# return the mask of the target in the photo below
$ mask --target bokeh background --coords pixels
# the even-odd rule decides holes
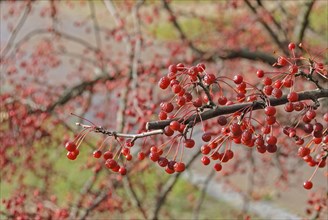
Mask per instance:
[[[120,132],[136,133],[144,130],[146,122],[157,120],[161,102],[171,97],[157,87],[157,82],[166,72],[170,64],[182,63],[192,65],[201,62],[206,64],[207,70],[219,76],[231,77],[237,72],[256,85],[256,70],[260,68],[270,71],[278,55],[289,56],[288,42],[303,43],[310,52],[307,56],[319,57],[327,64],[328,4],[326,0],[308,1],[276,1],[208,0],[204,1],[174,0],[170,1],[150,0],[141,1],[137,0],[43,0],[27,1],[0,1],[1,55],[0,129],[1,157],[0,219],[191,219],[304,218],[326,218],[327,211],[316,217],[315,203],[327,199],[327,169],[319,170],[314,179],[315,187],[310,193],[304,190],[302,184],[314,171],[314,167],[309,167],[296,157],[297,147],[287,140],[281,140],[280,147],[288,150],[287,156],[281,152],[276,155],[259,155],[241,146],[235,146],[237,160],[226,166],[223,172],[215,173],[212,166],[205,166],[201,163],[199,154],[201,129],[196,127],[195,134],[197,148],[186,152],[184,160],[191,165],[183,175],[169,175],[156,164],[149,160],[139,161],[135,158],[126,165],[130,171],[127,176],[122,177],[107,170],[103,162],[92,157],[92,153],[106,137],[91,132],[82,143],[79,157],[73,161],[66,159],[65,141],[72,140],[82,130],[74,122],[89,123],[69,113],[79,115],[102,127]],[[163,137],[157,135],[146,143],[139,140],[133,148],[133,155],[142,150],[149,149],[150,145],[163,142]],[[111,139],[104,144],[107,149],[117,143]],[[281,120],[289,123],[289,118],[280,113]],[[305,83],[301,89],[311,89]]]

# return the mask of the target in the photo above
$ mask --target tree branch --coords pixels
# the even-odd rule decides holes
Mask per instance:
[[[165,202],[168,195],[172,190],[174,186],[177,182],[182,173],[178,173],[174,176],[173,176],[168,180],[159,194],[158,199],[157,199],[154,211],[150,219],[155,220],[159,219],[158,218],[159,213]],[[186,169],[191,166],[191,165],[195,160],[201,153],[202,152],[198,151],[192,157],[186,164]]]
[[[195,114],[184,120],[180,118],[171,119],[159,121],[148,122],[146,126],[146,130],[160,129],[164,129],[170,122],[174,120],[183,121],[184,125],[194,121],[198,122],[202,119],[203,121],[222,115],[233,113],[243,109],[249,106],[253,106],[252,110],[263,109],[267,105],[262,101],[256,101],[252,103],[247,103],[237,104],[226,106],[219,106],[214,109],[209,110],[204,112],[200,114]],[[328,89],[316,89],[318,90],[313,90],[301,92],[298,93],[299,101],[306,100],[316,100],[320,98],[328,98]],[[287,95],[285,95],[278,99],[274,98],[269,98],[270,105],[275,106],[282,105],[288,102]]]
[[[102,74],[104,75],[99,76],[94,79],[90,81],[85,81],[65,91],[62,96],[58,98],[56,102],[53,103],[53,104],[46,108],[45,112],[52,112],[57,106],[66,104],[71,99],[80,95],[84,92],[85,92],[88,87],[92,86],[98,82],[101,81],[114,80],[115,78],[108,75]]]
[[[32,2],[30,1],[29,1],[26,6],[24,12],[19,20],[19,21],[16,26],[13,30],[13,31],[8,41],[8,42],[1,52],[1,60],[5,57],[7,53],[10,49],[16,38],[19,32],[23,26],[26,20],[27,20],[27,16],[28,16],[31,10],[32,6]]]
[[[100,49],[102,46],[101,41],[101,37],[99,31],[99,27],[96,15],[96,10],[94,4],[96,4],[92,1],[89,1],[89,5],[91,13],[91,17],[93,21],[94,25],[94,29],[96,41],[97,48]]]
[[[80,123],[76,123],[77,126],[80,126],[84,128],[93,128],[95,133],[101,133],[105,135],[117,137],[128,138],[132,138],[132,141],[135,141],[136,139],[145,137],[159,134],[163,134],[164,131],[161,129],[154,130],[146,132],[135,134],[120,133],[118,132],[106,130],[105,128],[100,127],[96,127],[88,125],[85,125]]]
[[[193,219],[195,220],[199,219],[199,215],[201,208],[202,205],[204,201],[208,186],[210,183],[212,179],[216,173],[216,172],[213,168],[212,170],[208,176],[205,180],[203,184],[203,186],[201,192],[200,198],[199,198],[193,213]]]
[[[205,60],[209,61],[213,59],[213,57],[217,56],[218,57],[221,59],[226,60],[231,59],[242,58],[251,60],[255,60],[261,61],[270,65],[273,65],[277,60],[276,58],[264,52],[258,51],[251,51],[247,49],[242,49],[238,50],[228,50],[224,51],[220,54],[213,54],[207,57],[205,57]]]
[[[163,5],[166,10],[167,10],[170,15],[172,19],[173,26],[175,27],[179,34],[181,40],[187,42],[188,46],[197,54],[199,55],[203,55],[204,53],[204,52],[195,47],[191,41],[187,38],[181,27],[177,21],[176,16],[175,17],[174,13],[169,4],[166,0],[162,0]]]
[[[129,196],[131,199],[135,204],[138,208],[138,209],[144,218],[144,219],[148,219],[147,214],[145,210],[142,205],[142,203],[139,197],[138,197],[136,192],[130,179],[129,175],[126,175],[124,179],[123,178],[123,182],[127,192],[130,192],[131,195]]]
[[[304,6],[301,11],[297,19],[296,25],[297,24],[294,30],[294,35],[297,40],[298,43],[302,42],[305,34],[305,31],[309,23],[309,19],[310,13],[316,0],[313,0],[305,2]]]
[[[259,21],[266,30],[267,30],[271,37],[275,42],[280,49],[286,54],[288,54],[288,51],[275,32],[258,14],[258,12],[256,8],[251,4],[249,0],[245,0],[245,2],[246,4],[257,17]]]

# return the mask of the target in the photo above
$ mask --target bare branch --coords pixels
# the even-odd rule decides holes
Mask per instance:
[[[285,39],[286,41],[287,39],[287,34],[285,30],[284,30],[280,24],[275,18],[275,17],[272,16],[273,13],[267,10],[267,8],[265,8],[261,0],[257,0],[258,7],[259,5],[262,9],[264,11],[270,16],[270,18],[275,26],[276,26],[277,30],[283,34]]]
[[[96,4],[92,1],[89,1],[89,4],[91,13],[91,17],[93,21],[94,25],[94,29],[96,40],[96,44],[98,49],[100,49],[102,45],[101,43],[101,39],[99,27],[96,15],[96,10],[94,4]]]
[[[100,81],[114,80],[115,78],[108,75],[102,74],[104,75],[99,76],[94,79],[90,81],[85,81],[65,91],[63,95],[62,96],[58,98],[58,100],[48,107],[47,107],[46,111],[48,112],[52,112],[57,106],[66,104],[71,99],[80,95],[87,90],[86,89],[86,88],[91,87],[95,84]]]
[[[310,1],[306,1],[297,19],[296,25],[294,31],[294,35],[297,40],[298,43],[302,42],[304,37],[306,28],[308,27],[309,21],[309,17],[314,4],[316,0],[312,0]]]
[[[169,193],[170,193],[177,182],[182,173],[177,173],[177,174],[173,176],[168,180],[159,194],[158,199],[157,199],[154,211],[151,216],[150,219],[157,220],[158,218],[159,213],[164,204]],[[201,153],[200,151],[197,151],[192,157],[186,164],[186,169],[191,166],[191,165],[195,160]]]
[[[144,219],[148,219],[147,214],[145,210],[142,205],[142,203],[138,196],[137,195],[136,191],[135,191],[132,183],[130,179],[129,175],[126,175],[124,179],[123,178],[124,185],[126,189],[127,192],[130,192],[131,195],[129,196],[138,208],[138,209],[144,218]]]
[[[87,195],[90,191],[97,179],[99,172],[96,172],[85,182],[83,188],[82,188],[78,198],[75,203],[71,209],[70,216],[70,218],[76,218],[80,208],[82,208],[81,207],[83,200]]]
[[[188,46],[197,54],[200,55],[204,54],[204,52],[194,46],[192,42],[188,40],[186,36],[181,27],[177,21],[176,16],[175,17],[174,13],[169,4],[166,0],[162,0],[163,5],[166,10],[167,10],[170,15],[172,19],[172,22],[174,26],[178,32],[182,41],[187,42]]]
[[[282,41],[280,40],[278,36],[275,32],[268,24],[268,23],[263,20],[258,14],[257,8],[254,7],[249,0],[245,0],[245,2],[246,4],[257,17],[259,21],[268,32],[273,40],[274,40],[278,47],[286,54],[288,54],[288,52]]]
[[[213,168],[212,170],[208,176],[205,180],[203,184],[203,185],[200,197],[198,200],[198,201],[193,213],[193,219],[197,220],[198,218],[199,220],[199,215],[201,208],[202,205],[204,201],[206,193],[207,193],[207,189],[210,182],[216,172]]]
[[[17,36],[19,32],[23,26],[26,20],[27,20],[27,16],[28,16],[31,10],[32,6],[32,2],[30,1],[29,1],[26,6],[24,12],[19,20],[19,21],[15,28],[14,28],[12,33],[6,45],[1,52],[1,59],[3,59],[6,55],[8,51],[9,51]]]
[[[252,110],[262,109],[267,105],[262,101],[256,101],[252,103],[245,103],[226,106],[219,106],[214,109],[209,110],[204,112],[200,114],[195,114],[191,116],[187,119],[183,120],[179,118],[171,119],[167,120],[159,121],[148,122],[146,126],[146,130],[160,129],[164,129],[170,122],[174,120],[183,121],[184,125],[194,121],[198,122],[202,119],[203,121],[222,115],[233,113],[241,110],[249,106],[253,106]],[[298,93],[299,101],[306,100],[317,100],[321,98],[328,98],[328,89],[316,89],[318,90],[313,90],[301,92]],[[274,98],[269,98],[270,105],[275,106],[282,105],[288,102],[287,95],[285,95],[278,99]]]
[[[99,133],[101,133],[110,136],[126,138],[132,138],[133,141],[139,138],[141,138],[145,137],[159,134],[163,134],[164,131],[162,129],[154,130],[137,134],[131,134],[121,133],[113,131],[106,130],[105,128],[100,127],[96,127],[88,125],[85,125],[80,123],[76,123],[77,126],[80,126],[84,128],[93,128],[94,132]]]
[[[274,57],[264,52],[258,51],[251,51],[247,49],[242,49],[238,50],[228,50],[224,51],[221,53],[217,53],[210,55],[206,57],[206,54],[204,57],[205,60],[209,61],[213,60],[214,57],[218,57],[221,59],[226,60],[231,59],[242,58],[251,60],[255,60],[261,61],[270,65],[273,65],[276,61],[277,59]]]

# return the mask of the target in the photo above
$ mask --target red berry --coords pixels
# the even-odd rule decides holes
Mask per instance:
[[[273,88],[271,85],[266,85],[267,86],[264,86],[263,91],[267,96],[268,94],[268,96],[272,94]]]
[[[113,153],[109,151],[107,151],[103,154],[103,158],[106,160],[113,158]]]
[[[328,113],[325,113],[323,117],[323,118],[327,123],[328,121]]]
[[[264,85],[266,85],[267,86],[272,84],[272,79],[268,77],[266,77],[266,79],[265,77],[263,81]]]
[[[105,164],[107,168],[111,169],[115,168],[118,164],[117,163],[114,159],[109,159],[107,160],[106,160]]]
[[[298,102],[294,103],[294,110],[299,111],[301,111],[304,107],[304,106],[303,102]]]
[[[235,75],[233,79],[233,80],[235,84],[239,84],[243,82],[243,77],[242,76],[238,74],[239,75]]]
[[[203,156],[201,160],[204,165],[208,165],[210,163],[210,159],[206,156]]]
[[[316,116],[316,112],[313,110],[311,109],[306,112],[306,116],[311,120],[315,118]]]
[[[208,145],[203,145],[201,148],[201,150],[202,154],[206,155],[210,153],[211,149]]]
[[[226,156],[229,160],[233,158],[234,154],[232,150],[228,149],[230,150],[228,150],[225,152]]]
[[[71,152],[75,151],[77,147],[75,143],[73,142],[67,142],[65,145],[66,150],[70,152]]]
[[[76,151],[71,151],[67,152],[67,158],[71,160],[75,160],[76,159],[78,154],[76,153],[74,152]]]
[[[227,124],[227,120],[225,116],[219,116],[217,120],[217,123],[222,126],[226,125]]]
[[[163,111],[160,111],[159,116],[158,114],[158,118],[161,120],[163,120],[167,119],[167,113]]]
[[[158,162],[158,164],[162,167],[166,167],[168,163],[168,162],[167,158],[163,157],[160,157],[157,162]]]
[[[211,139],[211,135],[208,133],[204,133],[202,136],[202,140],[205,142],[209,142]]]
[[[176,66],[178,71],[180,71],[184,70],[184,66],[185,67],[183,63],[178,63]]]
[[[174,170],[177,172],[183,172],[185,169],[185,164],[182,162],[178,162],[174,164]]]
[[[172,174],[176,171],[173,169],[171,169],[168,167],[165,168],[166,173],[171,174]]]
[[[99,150],[95,150],[93,153],[93,157],[98,158],[100,158],[102,154],[103,153]]]
[[[125,167],[120,167],[118,171],[121,175],[126,175],[127,171]]]
[[[184,96],[186,100],[186,102],[191,102],[193,98],[191,94],[189,92],[185,92]]]
[[[282,90],[277,88],[274,88],[272,92],[272,95],[276,98],[281,98],[283,93],[282,94]]]
[[[294,110],[294,106],[292,102],[289,102],[285,104],[284,108],[286,112],[292,112]]]
[[[157,153],[159,149],[155,146],[152,146],[150,149],[151,152],[153,153]]]
[[[294,50],[295,48],[295,44],[293,43],[289,43],[288,48],[290,50]]]
[[[186,139],[184,144],[186,144],[184,145],[188,148],[193,148],[195,144],[195,141],[192,139]]]
[[[279,80],[279,79],[275,81],[273,85],[274,88],[280,89],[281,88],[283,84],[281,80]]]
[[[138,154],[138,158],[139,160],[143,160],[145,158],[145,154],[143,152],[139,152]]]
[[[177,73],[177,69],[176,65],[170,65],[168,69],[170,72]]]
[[[273,125],[276,121],[276,117],[274,116],[266,116],[266,118],[265,119],[268,125]]]
[[[298,66],[294,65],[292,65],[291,67],[290,65],[289,72],[292,74],[294,74],[298,72]]]
[[[303,183],[303,187],[308,190],[312,188],[313,187],[313,183],[310,181],[306,181]]]
[[[288,63],[288,62],[286,58],[282,56],[278,57],[277,63],[279,64],[277,65],[284,66]]]
[[[165,76],[160,79],[158,84],[161,89],[166,89],[170,84],[170,79],[167,77]]]
[[[218,103],[221,105],[225,105],[227,102],[227,98],[224,96],[220,96],[218,99]]]
[[[214,166],[214,169],[218,172],[222,170],[222,165],[218,163],[217,162]]]
[[[262,78],[264,75],[264,71],[262,70],[258,70],[257,73],[258,78]]]
[[[277,147],[278,146],[269,144],[266,146],[266,150],[270,153],[275,153],[277,151]]]
[[[177,105],[181,107],[182,106],[186,103],[186,101],[185,97],[181,96],[182,97],[178,97],[176,101],[177,103]]]
[[[292,92],[288,94],[287,98],[290,102],[294,102],[298,101],[298,94],[296,92]]]
[[[277,138],[274,136],[268,136],[266,140],[267,143],[273,145],[275,145],[277,142]]]
[[[309,155],[310,153],[310,149],[306,147],[299,147],[298,152],[298,156],[302,157],[302,158]]]
[[[164,134],[169,137],[170,135],[171,137],[174,133],[174,131],[169,127],[171,126],[166,126],[164,129]]]
[[[170,103],[164,103],[162,107],[162,110],[166,112],[167,113],[168,113],[172,112],[174,108],[173,104],[169,102]]]
[[[180,127],[180,123],[177,121],[174,121],[170,122],[170,128],[174,131],[178,131]]]
[[[197,68],[201,71],[199,72],[203,72],[206,68],[204,64],[203,63],[199,63],[198,65],[197,63]]]
[[[123,148],[121,151],[121,153],[125,156],[129,155],[130,153],[130,149],[128,148]]]
[[[283,81],[283,85],[287,88],[289,88],[293,86],[294,82],[292,79],[287,79]]]
[[[318,122],[313,125],[313,129],[315,132],[319,132],[323,131],[323,125],[320,123]]]
[[[182,89],[182,87],[178,84],[174,84],[172,87],[172,91],[176,94],[178,94]]]
[[[157,162],[158,161],[160,156],[158,155],[160,154],[155,153],[151,153],[150,152],[149,157],[153,162]]]
[[[205,75],[203,79],[204,83],[207,83],[205,84],[210,85],[214,83],[216,79],[215,75],[210,73],[209,73],[205,74]]]
[[[197,98],[192,102],[195,107],[197,108],[202,106],[202,99],[198,97],[199,98]]]
[[[239,124],[235,123],[231,124],[229,128],[230,128],[230,130],[234,137],[237,137],[241,135],[242,133],[242,131]]]
[[[264,110],[266,115],[269,116],[274,116],[276,113],[276,108],[273,106],[267,106]]]

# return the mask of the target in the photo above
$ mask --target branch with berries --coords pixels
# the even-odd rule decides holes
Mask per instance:
[[[165,170],[169,174],[182,172],[187,168],[183,160],[186,149],[196,147],[196,142],[194,138],[195,126],[200,123],[203,133],[201,138],[204,144],[199,148],[203,156],[201,160],[205,166],[214,163],[213,168],[218,172],[222,169],[223,165],[234,158],[234,145],[241,144],[250,148],[256,149],[258,153],[277,153],[279,145],[278,141],[284,138],[276,134],[281,131],[299,147],[297,155],[311,166],[316,166],[314,173],[304,184],[305,189],[312,189],[312,179],[318,168],[326,167],[328,136],[328,113],[323,111],[320,104],[328,98],[328,90],[317,81],[318,76],[326,80],[327,74],[327,69],[322,63],[312,58],[306,58],[296,54],[296,44],[290,43],[287,48],[292,53],[290,57],[279,56],[274,66],[278,66],[278,70],[272,71],[257,70],[256,74],[257,78],[262,79],[261,83],[255,84],[240,74],[236,74],[232,77],[226,76],[218,76],[207,70],[205,64],[200,63],[194,66],[188,67],[181,63],[169,66],[168,73],[159,80],[158,86],[168,93],[172,93],[172,98],[160,104],[159,121],[149,121],[141,133],[129,134],[111,131],[96,125],[89,121],[91,125],[76,123],[84,129],[76,136],[75,140],[66,144],[68,158],[74,160],[78,155],[80,145],[87,134],[91,132],[101,133],[108,136],[93,154],[95,158],[103,157],[105,166],[109,169],[122,175],[126,175],[126,161],[131,161],[134,156],[130,149],[134,146],[137,139],[145,138],[151,136],[164,135],[169,140],[147,146],[143,146],[137,156],[140,161],[147,156]],[[283,105],[283,112],[290,115],[289,125],[283,125],[279,115],[282,109],[276,107]],[[309,80],[312,85],[316,85],[316,89],[306,90],[303,84]],[[105,142],[110,138],[113,142],[108,150],[104,151]],[[315,159],[311,154],[317,154]],[[126,158],[125,162],[119,158]],[[303,45],[298,46],[303,49]]]

